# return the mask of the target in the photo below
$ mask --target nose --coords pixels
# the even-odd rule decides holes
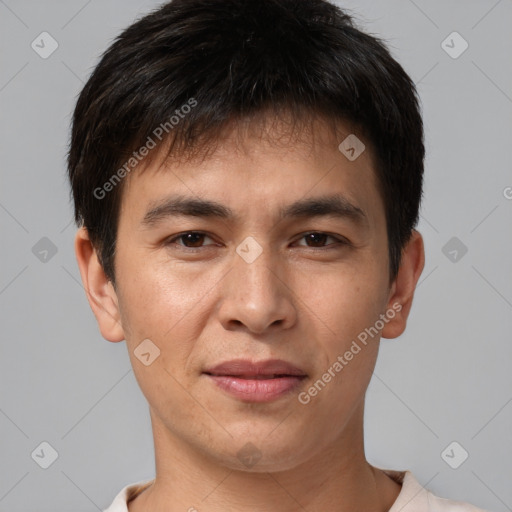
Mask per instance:
[[[261,334],[271,330],[288,329],[296,322],[297,312],[293,301],[294,294],[289,277],[284,266],[277,261],[277,256],[272,256],[269,249],[265,249],[255,261],[249,262],[235,253],[232,268],[223,280],[221,305],[218,310],[220,320],[225,330],[246,330],[256,334]]]

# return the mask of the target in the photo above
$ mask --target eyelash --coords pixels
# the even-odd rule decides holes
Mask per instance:
[[[335,236],[328,233],[323,232],[319,231],[311,231],[301,235],[301,237],[297,240],[300,240],[310,235],[324,235],[328,237],[333,238],[337,243],[333,244],[329,244],[326,246],[321,247],[317,247],[301,246],[306,248],[319,250],[331,249],[333,248],[328,245],[333,245],[337,246],[341,245],[346,246],[350,245],[350,243],[347,239]],[[207,233],[199,231],[189,231],[176,235],[171,238],[166,240],[165,245],[176,245],[181,248],[190,251],[195,252],[205,247],[206,246],[196,247],[188,247],[184,245],[175,243],[176,241],[185,237],[186,236],[191,234],[203,236],[211,238]]]

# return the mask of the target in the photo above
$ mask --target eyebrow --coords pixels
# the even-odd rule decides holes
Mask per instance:
[[[151,205],[144,216],[142,223],[143,227],[151,228],[168,218],[179,216],[210,218],[215,218],[234,221],[238,221],[238,216],[228,207],[215,201],[174,195]],[[365,212],[341,194],[302,199],[284,207],[280,208],[278,216],[280,221],[291,218],[312,218],[321,216],[339,218],[346,218],[359,225],[368,225],[368,218]]]

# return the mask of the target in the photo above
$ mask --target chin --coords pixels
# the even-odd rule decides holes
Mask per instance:
[[[236,456],[223,461],[223,465],[233,470],[249,473],[271,473],[287,471],[299,466],[301,462],[296,453],[291,457],[286,453],[281,454],[277,453],[270,453],[260,450],[258,456],[253,456],[253,460],[249,459],[244,456],[242,459]]]
[[[286,471],[294,468],[308,459],[308,448],[305,444],[303,438],[290,435],[289,430],[283,429],[280,436],[275,435],[275,431],[271,433],[276,424],[272,427],[259,431],[253,428],[252,432],[246,435],[234,435],[225,452],[218,454],[219,462],[233,470],[256,473],[260,473]],[[226,458],[226,452],[232,456]]]

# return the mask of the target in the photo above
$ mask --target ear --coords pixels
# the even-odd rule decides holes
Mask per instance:
[[[395,310],[395,316],[387,322],[382,331],[382,337],[387,338],[395,338],[401,335],[405,330],[407,320],[412,304],[415,289],[419,278],[423,270],[425,261],[424,245],[422,235],[414,229],[410,239],[404,248],[402,254],[402,259],[398,273],[391,287],[387,307],[388,311]]]
[[[91,308],[96,318],[102,336],[107,340],[113,342],[118,342],[125,339],[121,323],[117,295],[112,283],[107,277],[99,261],[96,250],[91,243],[87,230],[83,227],[77,231],[75,239],[75,252],[80,272],[83,285]]]

